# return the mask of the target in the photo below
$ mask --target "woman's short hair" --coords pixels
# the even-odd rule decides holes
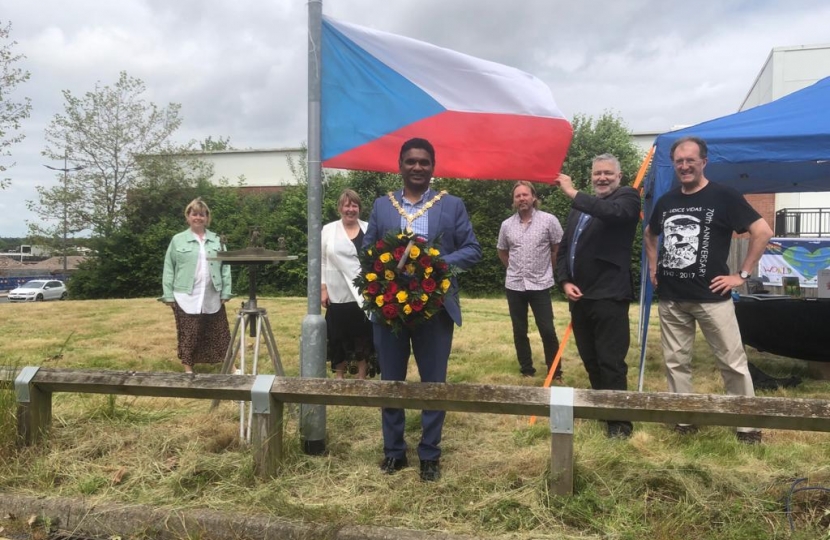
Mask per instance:
[[[351,202],[356,204],[360,210],[362,208],[361,199],[357,192],[348,188],[343,191],[339,197],[337,202],[337,206],[338,210],[344,206],[347,202]]]
[[[211,215],[210,210],[207,204],[203,201],[201,197],[198,197],[189,203],[185,209],[184,214],[186,218],[194,211],[206,214],[205,215],[205,225],[206,227],[210,225]]]

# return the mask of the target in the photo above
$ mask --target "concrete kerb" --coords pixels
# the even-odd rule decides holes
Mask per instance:
[[[472,540],[474,537],[384,527],[323,525],[295,522],[264,515],[247,516],[221,511],[195,509],[155,508],[139,505],[103,503],[98,504],[89,499],[53,498],[0,494],[0,509],[2,520],[12,516],[24,523],[32,515],[49,522],[52,529],[70,532],[79,535],[107,538],[118,536],[125,538],[151,538],[155,540],[181,540],[189,538],[204,540],[242,540],[246,539],[269,540],[359,540]]]

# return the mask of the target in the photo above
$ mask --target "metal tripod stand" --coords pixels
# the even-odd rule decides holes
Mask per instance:
[[[248,248],[243,250],[222,252],[215,258],[224,264],[247,265],[249,272],[249,297],[238,311],[235,324],[221,370],[221,374],[230,374],[238,355],[239,359],[235,373],[257,375],[259,368],[260,343],[264,340],[275,374],[284,377],[284,371],[275,339],[266,309],[258,307],[256,298],[257,276],[258,267],[262,264],[297,259],[297,256],[287,255],[283,252],[266,250],[262,248]],[[239,401],[240,419],[239,429],[240,439],[250,443],[253,407],[249,401]],[[253,341],[253,351],[250,365],[246,359],[246,333]],[[211,410],[218,406],[219,400],[212,401]]]

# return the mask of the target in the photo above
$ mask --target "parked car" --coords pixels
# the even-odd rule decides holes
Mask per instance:
[[[64,300],[67,296],[67,290],[63,282],[59,280],[31,280],[19,287],[8,292],[8,301],[13,302],[37,301],[54,300]]]

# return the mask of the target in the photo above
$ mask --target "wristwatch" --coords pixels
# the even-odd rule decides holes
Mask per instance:
[[[750,278],[751,277],[751,273],[741,270],[738,274],[741,279],[746,280]]]

